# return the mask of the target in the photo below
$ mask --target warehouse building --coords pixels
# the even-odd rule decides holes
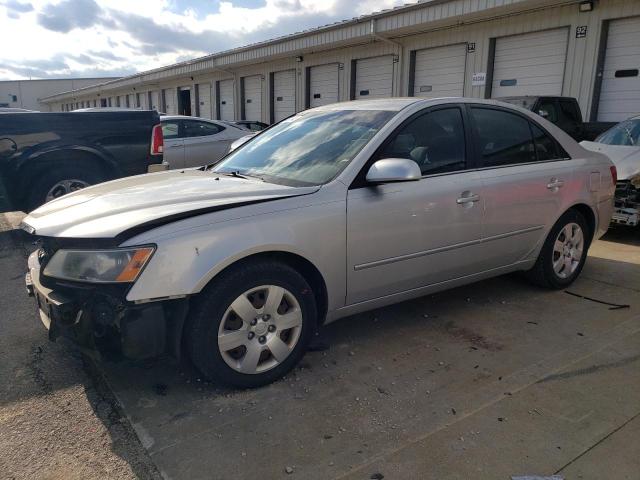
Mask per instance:
[[[57,79],[17,80],[12,80],[0,81],[0,107],[19,108],[38,111],[48,111],[54,106],[50,102],[46,103],[40,102],[41,98],[102,83],[116,79],[113,77],[99,77],[97,78],[79,78]],[[60,111],[59,107],[54,111]]]
[[[65,111],[84,106],[114,106],[155,109],[170,114],[182,114],[227,120],[260,120],[271,124],[297,111],[333,102],[353,99],[398,96],[438,97],[455,96],[486,98],[520,95],[563,95],[577,98],[586,119],[616,122],[640,112],[640,0],[427,0],[307,31],[153,70],[101,84],[43,98],[54,111]]]

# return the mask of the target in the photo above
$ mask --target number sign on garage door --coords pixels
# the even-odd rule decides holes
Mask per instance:
[[[242,120],[261,121],[262,119],[262,79],[261,75],[255,75],[242,78],[243,99],[242,110]]]
[[[199,117],[211,119],[212,117],[211,90],[211,85],[208,83],[203,83],[201,84],[197,84],[197,114]]]
[[[497,97],[527,95],[561,95],[562,91],[569,31],[568,28],[557,29],[499,38],[495,42],[495,50],[492,89],[492,97]]]
[[[231,121],[235,120],[234,95],[234,82],[232,79],[217,81],[217,95],[218,113],[219,119],[224,120]]]
[[[355,67],[355,91],[352,90],[352,98],[356,99],[377,98],[391,97],[393,89],[393,72],[394,60],[392,55],[387,55],[383,56],[355,60],[351,67]],[[352,71],[352,79],[354,74]]]
[[[330,64],[309,67],[307,71],[308,79],[308,104],[311,108],[334,103],[339,101],[339,63],[332,63]]]
[[[273,85],[272,110],[271,122],[277,122],[295,113],[296,104],[295,91],[295,69],[273,73],[272,78]]]
[[[610,22],[608,31],[598,110],[598,121],[621,121],[640,112],[640,17],[615,20]]]
[[[414,62],[413,96],[428,98],[455,96],[464,96],[464,91],[466,56],[467,49],[466,44],[448,46],[419,50],[415,52]]]

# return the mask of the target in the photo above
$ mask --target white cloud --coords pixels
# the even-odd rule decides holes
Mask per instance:
[[[239,6],[232,1],[220,1],[217,10],[206,13],[198,12],[190,6],[188,0],[5,0],[0,0],[0,44],[4,45],[0,53],[0,79],[57,76],[77,76],[89,74],[120,75],[154,68],[173,63],[179,58],[190,58],[264,40],[402,4],[403,0],[379,0],[346,2],[342,0],[267,0],[256,8]],[[109,52],[99,56],[96,52]]]

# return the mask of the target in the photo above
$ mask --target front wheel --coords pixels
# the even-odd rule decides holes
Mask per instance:
[[[303,355],[312,336],[316,321],[316,308],[315,299],[311,289],[302,275],[287,265],[277,262],[261,262],[252,264],[242,264],[224,273],[204,290],[196,301],[188,322],[186,334],[187,345],[192,361],[204,376],[211,380],[244,388],[256,387],[275,381],[293,368]]]
[[[533,283],[547,288],[560,289],[567,287],[578,277],[585,263],[591,236],[590,230],[582,214],[575,210],[569,210],[558,220],[549,233],[547,237],[534,267],[525,274]]]

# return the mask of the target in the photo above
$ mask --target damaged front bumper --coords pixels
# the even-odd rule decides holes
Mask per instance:
[[[616,183],[615,198],[615,206],[611,221],[611,223],[629,226],[636,226],[640,224],[640,189],[631,180],[621,180]]]
[[[133,359],[147,359],[165,354],[179,358],[182,327],[187,311],[187,299],[178,299],[137,304],[125,300],[128,285],[95,285],[61,281],[43,276],[41,270],[42,248],[30,255],[28,262],[28,272],[25,277],[27,293],[35,299],[40,319],[48,332],[49,339],[53,341],[62,336],[70,339],[84,351],[94,357],[108,359],[128,358]]]

